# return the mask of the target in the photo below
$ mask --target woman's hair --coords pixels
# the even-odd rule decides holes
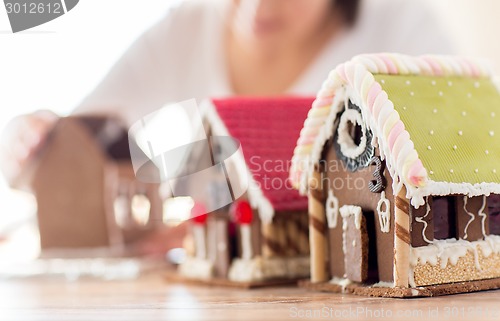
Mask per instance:
[[[354,24],[356,21],[359,5],[361,0],[332,0],[334,4],[334,8],[342,11],[342,12],[347,24],[350,26]]]

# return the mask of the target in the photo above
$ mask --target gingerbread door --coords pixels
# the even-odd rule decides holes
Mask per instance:
[[[356,206],[343,206],[340,210],[343,220],[343,245],[344,255],[345,275],[349,280],[359,282],[365,282],[368,278],[368,261],[369,241],[366,220],[360,207]]]

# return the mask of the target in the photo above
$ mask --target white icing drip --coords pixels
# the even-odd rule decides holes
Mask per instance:
[[[385,196],[385,191],[381,191],[381,197],[377,205],[377,212],[379,220],[380,228],[382,232],[387,233],[390,231],[390,202]],[[382,206],[386,207],[384,208],[386,209],[382,210]]]
[[[187,257],[183,263],[179,267],[179,273],[184,276],[190,278],[207,280],[213,278],[213,271],[214,271],[212,262],[206,259],[202,259],[194,257]]]
[[[463,208],[466,213],[466,214],[470,216],[470,218],[465,227],[464,228],[464,239],[467,239],[468,237],[468,228],[470,224],[474,221],[475,217],[475,215],[469,211],[467,209],[468,196],[463,196],[463,204],[464,202]]]
[[[496,183],[476,183],[478,184],[462,183],[438,182],[429,180],[426,186],[418,188],[407,186],[408,190],[407,197],[411,200],[411,204],[416,208],[425,204],[424,198],[427,196],[444,196],[454,194],[466,195],[470,197],[477,196],[488,196],[491,194],[500,194],[500,184]]]
[[[240,227],[241,236],[242,248],[242,259],[245,260],[249,260],[252,258],[253,254],[252,247],[251,228],[250,224],[241,224]]]
[[[248,260],[240,259],[234,259],[228,273],[228,279],[237,282],[243,282],[256,281],[280,278],[297,278],[308,277],[310,270],[310,259],[308,256],[288,257],[279,257],[265,258],[258,256]]]
[[[361,226],[362,211],[361,207],[357,206],[349,205],[345,205],[340,208],[340,213],[343,219],[343,230],[347,230],[347,218],[350,216],[354,216],[354,221],[356,229],[360,230]]]
[[[485,212],[484,214],[484,210],[486,206],[487,202],[487,197],[483,195],[483,201],[482,206],[479,211],[478,214],[481,218],[481,225],[483,237],[486,237],[487,235],[485,227],[487,216]]]
[[[500,254],[500,236],[494,235],[487,235],[484,240],[474,241],[458,240],[454,239],[440,240],[434,240],[433,243],[426,246],[410,248],[410,268],[409,279],[411,287],[415,287],[414,272],[414,267],[418,264],[424,264],[428,263],[434,266],[438,265],[438,260],[440,260],[440,266],[442,269],[446,268],[449,264],[456,265],[459,259],[464,256],[469,252],[473,253],[475,266],[478,271],[482,270],[479,260],[478,248],[480,249],[483,256],[488,257],[493,254],[498,255]]]
[[[334,196],[333,191],[330,187],[328,193],[328,197],[326,203],[326,216],[329,229],[330,228],[336,228],[337,226],[339,210],[339,203],[338,198]]]
[[[205,232],[205,228],[203,225],[199,224],[194,224],[192,227],[193,231],[193,235],[195,244],[196,258],[201,259],[205,259],[206,257],[206,243]]]
[[[342,292],[345,292],[346,287],[350,284],[352,283],[352,281],[346,278],[333,277],[330,281],[329,283],[334,284],[341,286],[342,290]]]
[[[430,205],[428,201],[428,196],[426,199],[426,214],[422,217],[416,217],[415,220],[416,221],[423,224],[424,225],[422,229],[422,237],[424,241],[428,243],[432,243],[432,241],[427,238],[426,233],[425,233],[428,227],[428,224],[426,220],[425,220],[429,214],[431,209]]]

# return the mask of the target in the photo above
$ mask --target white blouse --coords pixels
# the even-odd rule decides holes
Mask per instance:
[[[126,52],[92,93],[82,101],[74,113],[117,113],[131,123],[168,103],[194,98],[199,102],[205,98],[229,96],[233,94],[228,78],[224,56],[224,37],[226,19],[231,0],[185,0],[176,2],[159,22],[141,36]],[[294,94],[314,95],[332,68],[358,54],[373,52],[398,52],[412,55],[429,53],[444,54],[452,53],[452,47],[444,30],[432,13],[420,0],[369,0],[362,2],[357,22],[353,28],[345,30],[331,39],[320,54],[287,93]]]

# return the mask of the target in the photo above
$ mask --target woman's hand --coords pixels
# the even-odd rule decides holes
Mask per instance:
[[[0,167],[10,185],[15,186],[19,183],[17,181],[42,144],[53,125],[58,118],[56,114],[47,110],[42,110],[33,113],[19,116],[10,121],[0,138]]]

